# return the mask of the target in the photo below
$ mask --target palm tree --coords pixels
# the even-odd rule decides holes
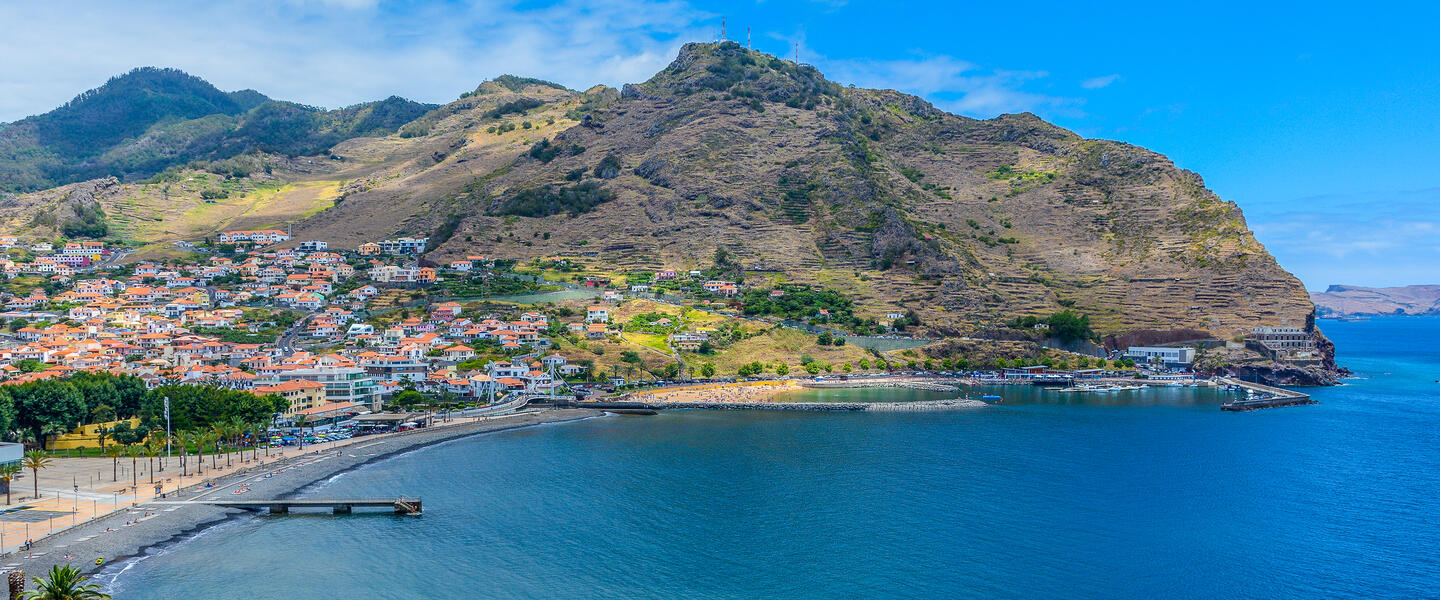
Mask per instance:
[[[192,431],[181,431],[177,435],[182,454],[181,460],[182,470],[182,477],[187,476],[188,449],[191,444],[195,442],[196,438],[196,433]]]
[[[23,472],[23,468],[18,464],[13,462],[0,465],[0,480],[5,484],[7,497],[6,504],[11,504],[11,496],[10,483]]]
[[[206,436],[214,451],[211,457],[212,459],[212,469],[217,468],[218,455],[221,451],[221,447],[220,443],[223,438],[223,434],[212,432]]]
[[[149,461],[149,469],[150,483],[153,484],[155,476],[155,460],[161,453],[163,443],[158,437],[152,437],[148,439],[144,445],[144,452]]]
[[[35,498],[39,500],[38,483],[38,470],[51,466],[52,458],[43,453],[41,450],[32,450],[25,453],[22,463],[23,467],[32,470],[34,485]]]
[[[117,444],[110,446],[104,451],[105,455],[112,458],[112,481],[118,481],[118,459],[123,453],[122,447]]]
[[[227,453],[227,467],[231,466],[231,456],[234,450],[239,447],[240,438],[243,434],[245,429],[245,424],[236,416],[232,416],[223,423],[222,427],[231,447],[232,452]],[[243,462],[243,451],[241,457]]]
[[[296,416],[293,421],[295,426],[298,427],[300,432],[299,437],[299,449],[304,450],[304,429],[308,421],[308,415],[301,414]]]
[[[132,458],[132,486],[138,486],[138,458],[143,452],[142,447],[138,445],[129,445],[125,447],[125,449],[127,455]]]
[[[99,585],[86,582],[90,579],[77,568],[69,565],[55,565],[50,569],[48,579],[34,578],[37,589],[26,593],[21,597],[27,600],[109,600],[111,596],[102,592]]]
[[[212,425],[210,434],[214,440],[215,446],[215,456],[218,456],[220,449],[220,443],[222,440],[228,442],[228,425],[222,422],[217,422]],[[229,454],[227,451],[227,468],[229,465]],[[215,465],[212,459],[212,467]]]
[[[258,461],[262,436],[265,432],[265,426],[263,422],[257,421],[249,426],[252,433],[252,461]],[[268,452],[268,444],[267,446],[267,454]]]

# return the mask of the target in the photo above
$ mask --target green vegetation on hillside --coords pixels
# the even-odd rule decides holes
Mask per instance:
[[[492,210],[492,214],[532,217],[543,217],[567,212],[571,216],[590,212],[597,205],[614,199],[615,194],[594,182],[587,182],[569,186],[559,187],[549,186],[521,189],[501,202],[499,206]]]
[[[51,112],[0,126],[0,191],[29,191],[98,177],[143,178],[191,161],[224,159],[256,149],[294,156],[321,153],[347,138],[389,134],[434,107],[395,97],[336,110],[329,110],[272,100],[252,90],[225,94],[204,80],[176,70],[146,67],[109,80],[104,86],[85,92]]]
[[[1018,317],[1007,324],[1010,328],[1025,330],[1032,329],[1041,324],[1047,325],[1050,335],[1067,342],[1098,339],[1092,328],[1089,317],[1069,310],[1065,310],[1043,318],[1032,316]]]

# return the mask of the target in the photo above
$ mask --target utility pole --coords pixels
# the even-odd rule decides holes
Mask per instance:
[[[168,461],[171,456],[171,425],[170,402],[168,396],[163,398],[164,411],[164,415],[166,423],[166,460]]]

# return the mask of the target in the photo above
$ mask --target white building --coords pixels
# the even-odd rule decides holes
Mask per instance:
[[[1185,365],[1194,361],[1195,349],[1190,347],[1129,347],[1124,355],[1140,363],[1157,362],[1167,364]]]
[[[394,255],[416,255],[423,254],[426,250],[428,242],[428,238],[415,238],[403,237],[398,239],[386,240],[379,243],[383,253]]]
[[[368,406],[372,410],[379,410],[382,392],[368,373],[364,369],[356,367],[316,367],[279,372],[272,381],[256,383],[280,383],[285,381],[302,380],[314,381],[325,385],[326,402],[352,402]]]

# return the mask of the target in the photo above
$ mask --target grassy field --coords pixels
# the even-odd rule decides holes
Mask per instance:
[[[627,332],[622,335],[629,342],[640,345],[658,352],[669,354],[671,353],[666,336],[658,334],[635,332]]]
[[[291,183],[240,181],[217,181],[219,176],[198,173],[183,181],[138,185],[128,194],[105,207],[120,236],[130,241],[164,244],[181,240],[198,240],[228,229],[279,228],[286,224],[315,214],[332,205],[339,193],[340,181],[314,181]],[[223,191],[229,194],[226,198],[204,199],[200,194],[206,191]]]
[[[866,350],[851,345],[839,346],[820,346],[815,343],[816,337],[798,330],[782,328],[775,328],[761,335],[738,342],[727,348],[710,355],[687,353],[682,356],[694,369],[705,363],[713,363],[719,375],[734,375],[740,366],[757,361],[767,366],[766,373],[774,373],[774,365],[784,362],[789,366],[792,375],[802,374],[801,364],[803,357],[808,356],[817,361],[833,365],[837,373],[845,362],[849,362],[853,365],[870,356]]]

